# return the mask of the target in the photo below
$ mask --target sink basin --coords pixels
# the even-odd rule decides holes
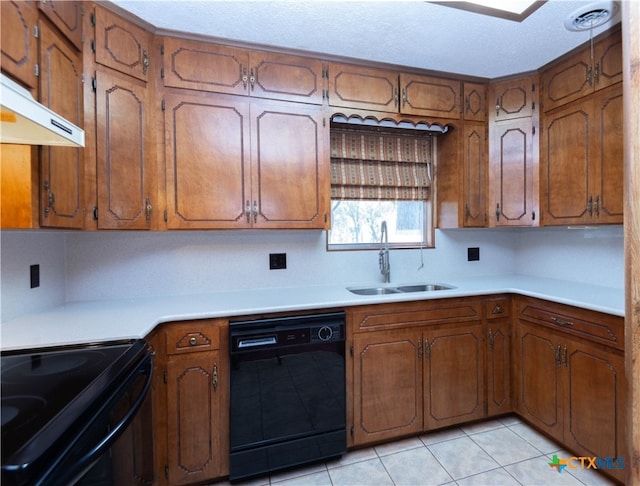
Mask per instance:
[[[398,290],[402,292],[416,292],[431,291],[446,290],[454,288],[453,287],[441,284],[418,284],[416,285],[410,285],[397,287]]]
[[[452,289],[454,287],[442,284],[415,284],[411,285],[404,285],[396,287],[378,287],[356,288],[346,288],[352,293],[359,295],[380,295],[404,293],[419,292],[424,292],[444,290]]]
[[[375,295],[396,294],[401,292],[395,288],[391,287],[373,287],[371,288],[348,288],[349,291],[355,294],[360,295]]]

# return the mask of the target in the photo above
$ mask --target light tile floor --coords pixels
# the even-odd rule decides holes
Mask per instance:
[[[591,469],[565,469],[560,473],[548,465],[555,453],[560,459],[574,456],[515,417],[509,416],[460,427],[456,427],[390,443],[349,452],[340,459],[278,473],[237,484],[244,486],[261,486],[268,485],[287,486],[324,485],[328,486],[439,485],[481,486],[514,485],[536,486],[549,485],[613,485],[612,481]]]

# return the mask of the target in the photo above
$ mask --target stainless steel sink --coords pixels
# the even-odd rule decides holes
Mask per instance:
[[[380,295],[404,293],[437,291],[455,288],[444,284],[413,284],[411,285],[404,285],[396,287],[385,286],[383,287],[353,287],[347,288],[350,292],[359,295]]]

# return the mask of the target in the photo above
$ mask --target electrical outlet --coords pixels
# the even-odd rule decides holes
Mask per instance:
[[[269,267],[271,270],[278,269],[286,269],[286,253],[270,253],[269,256]]]
[[[30,288],[36,288],[40,286],[40,269],[39,264],[34,264],[36,265],[30,265]]]
[[[479,261],[480,259],[480,250],[477,246],[472,248],[468,248],[468,261]]]

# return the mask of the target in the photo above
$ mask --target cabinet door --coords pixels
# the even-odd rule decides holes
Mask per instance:
[[[218,228],[247,228],[251,226],[249,209],[245,215],[245,206],[250,204],[249,104],[240,100],[213,95],[197,95],[171,94],[165,97],[165,122],[166,168],[168,218],[167,227],[172,229],[189,228],[209,229]]]
[[[537,151],[534,151],[534,135],[532,117],[522,118],[490,123],[490,130],[489,184],[489,209],[490,223],[491,227],[504,226],[537,226],[539,221],[538,200],[538,170]]]
[[[398,87],[398,76],[396,72],[347,64],[330,63],[328,70],[329,78],[329,105],[335,107],[354,108],[385,112],[397,112],[399,96]]]
[[[500,121],[508,119],[527,117],[533,116],[537,103],[536,80],[532,77],[523,77],[490,84],[489,104],[495,102],[495,106],[489,106],[489,112],[492,121]]]
[[[461,115],[460,96],[461,85],[460,81],[443,78],[400,73],[401,100],[400,113],[409,114],[440,117],[445,118],[459,119]]]
[[[116,72],[99,68],[96,73],[97,89],[96,101],[97,125],[97,170],[98,204],[98,227],[102,229],[116,228],[129,229],[149,229],[155,202],[155,185],[156,175],[155,156],[151,139],[151,120],[149,94],[146,83]]]
[[[486,223],[486,189],[487,185],[486,172],[486,129],[484,124],[480,125],[472,125],[466,124],[464,127],[463,146],[464,144],[463,165],[464,171],[463,175],[464,195],[464,227],[484,227]]]
[[[208,480],[220,476],[222,467],[220,457],[228,455],[228,451],[222,451],[222,438],[227,428],[223,423],[225,403],[221,399],[223,386],[222,375],[227,372],[220,367],[218,352],[187,355],[169,360],[167,364],[167,400],[168,478],[169,484],[179,485]]]
[[[85,213],[83,203],[83,148],[43,146],[41,150],[42,157],[41,166],[41,213],[40,222],[41,226],[67,228],[83,228]],[[68,44],[46,20],[39,21],[40,38],[40,102],[76,125],[82,127],[84,114],[83,105],[82,61],[79,53]]]
[[[422,363],[419,357],[419,349],[420,331],[410,330],[395,330],[353,335],[354,356],[353,403],[354,409],[353,440],[355,445],[384,440],[422,431],[423,426],[422,377]]]
[[[465,120],[478,121],[482,122],[486,121],[486,85],[482,84],[463,82],[463,114]]]
[[[624,455],[625,394],[624,359],[621,353],[606,349],[596,345],[571,339],[563,338],[562,364],[566,370],[566,416],[564,442],[568,448],[589,456],[612,457],[616,458]]]
[[[511,324],[508,318],[501,319],[492,319],[488,321],[487,344],[487,412],[489,416],[505,413],[512,411],[511,388],[511,330]]]
[[[484,354],[482,332],[482,325],[479,323],[474,325],[452,326],[436,331],[425,331],[423,336],[424,372],[424,423],[427,430],[483,418],[485,414],[484,399]]]
[[[111,68],[144,81],[148,81],[150,64],[150,53],[152,33],[122,18],[106,9],[96,5],[95,10],[95,59],[97,63]]]
[[[329,189],[328,128],[324,122],[324,111],[319,107],[308,107],[295,103],[273,103],[264,102],[251,104],[251,134],[252,148],[251,152],[252,180],[251,188],[252,221],[253,227],[268,228],[293,228],[326,229],[329,224]]]
[[[593,203],[593,215],[596,222],[622,224],[624,204],[623,195],[623,163],[624,159],[623,148],[623,103],[622,86],[619,84],[606,90],[600,91],[594,100],[595,117],[594,136],[599,143],[598,150],[591,152],[592,180],[594,184],[592,191]]]
[[[316,59],[257,51],[251,51],[249,82],[251,96],[279,100],[318,104],[323,104],[323,92],[322,61]]]
[[[518,390],[518,411],[525,419],[559,440],[563,439],[562,400],[562,378],[560,365],[561,349],[560,340],[557,335],[537,326],[518,321],[516,339],[516,361],[515,365]]]
[[[542,73],[542,84],[543,102],[544,110],[547,111],[583,97],[593,91],[593,75],[592,62],[589,48],[579,52],[565,60],[553,66]]]
[[[164,82],[165,86],[240,95],[248,95],[249,83],[249,54],[247,50],[216,44],[168,37],[164,37]]]
[[[622,41],[621,32],[619,31],[600,41],[595,45],[594,60],[594,85],[597,90],[602,89],[622,81],[622,73],[623,69],[622,62]]]
[[[49,19],[66,37],[78,50],[82,50],[82,5],[80,1],[57,0],[40,0],[38,3],[39,10],[44,13]]]
[[[17,81],[33,90],[37,89],[36,63],[38,51],[34,32],[36,27],[37,17],[37,10],[31,2],[17,1],[0,1],[1,30],[0,35],[1,63],[2,72],[8,74]]]

